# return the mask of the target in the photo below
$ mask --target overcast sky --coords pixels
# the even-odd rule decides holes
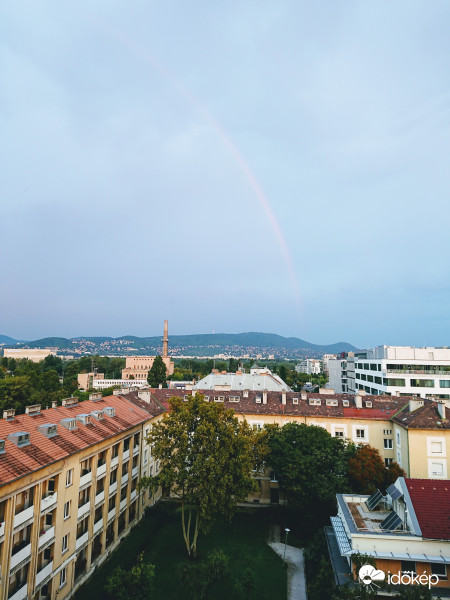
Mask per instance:
[[[317,343],[347,341],[363,348],[381,344],[450,345],[450,5],[448,0],[419,1],[303,0],[190,0],[76,0],[3,0],[0,7],[1,274],[0,333],[21,339],[57,336],[106,335],[160,335],[166,318],[170,334],[259,331],[299,337]]]

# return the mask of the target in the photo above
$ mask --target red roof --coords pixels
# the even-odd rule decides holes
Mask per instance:
[[[407,479],[405,480],[414,509],[417,518],[424,538],[450,540],[450,480]]]
[[[4,485],[52,463],[71,455],[111,437],[149,419],[149,413],[120,396],[109,396],[97,401],[84,401],[72,406],[45,409],[35,416],[29,415],[19,415],[9,421],[0,418],[0,439],[5,440],[5,452],[0,455],[0,486]],[[61,419],[104,409],[107,405],[115,408],[115,417],[104,416],[103,420],[99,421],[92,417],[92,424],[84,425],[78,422],[76,429],[70,431],[60,424]],[[20,447],[8,439],[8,434],[20,432],[30,433],[30,444]],[[37,430],[37,426],[49,423],[57,425],[57,435],[49,438]]]

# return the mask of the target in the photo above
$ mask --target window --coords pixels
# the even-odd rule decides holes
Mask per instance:
[[[72,485],[73,481],[73,469],[70,469],[66,474],[66,487],[68,487]]]
[[[393,459],[391,458],[385,458],[384,460],[385,466],[386,468],[390,467],[388,466],[393,463]]]
[[[65,567],[61,569],[60,574],[60,587],[64,586],[66,583],[66,575],[67,575],[66,571],[66,567]]]
[[[344,431],[341,429],[336,429],[335,432],[335,437],[342,437],[343,439],[344,435]]]
[[[450,380],[440,380],[439,383],[441,388],[450,388]]]
[[[393,449],[393,441],[394,440],[385,438],[384,441],[384,448],[387,449]]]
[[[432,462],[431,465],[431,472],[433,476],[442,476],[444,472],[443,464],[441,463],[436,463]]]
[[[387,378],[385,385],[390,386],[400,387],[404,387],[405,385],[405,379]]]
[[[298,404],[298,398],[293,398],[292,400],[293,404]]]
[[[69,534],[66,534],[62,539],[62,553],[64,554],[68,549],[68,542]]]
[[[397,445],[399,445],[400,447],[401,443],[400,432],[397,431],[396,434],[396,439]]]
[[[271,471],[270,474],[270,481],[273,482],[277,482],[278,480],[277,481],[277,476],[275,472],[273,471]]]
[[[356,429],[356,438],[361,439],[365,439],[365,430],[363,429]]]
[[[71,501],[67,501],[64,506],[64,519],[66,519],[70,517],[70,509]]]
[[[411,379],[410,382],[411,387],[434,387],[434,380],[430,379]]]
[[[384,429],[383,431],[384,435],[392,435],[392,430],[390,429]]]
[[[442,454],[442,442],[433,442],[433,440],[430,444],[432,454]]]
[[[446,580],[448,579],[446,566],[445,564],[441,564],[431,563],[431,573],[436,576],[441,580]]]
[[[402,573],[414,574],[415,576],[416,572],[416,563],[413,561],[401,561],[401,569]]]

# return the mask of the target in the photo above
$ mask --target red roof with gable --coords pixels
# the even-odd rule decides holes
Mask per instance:
[[[405,479],[409,494],[424,538],[450,540],[450,480],[407,479]]]
[[[5,440],[5,452],[0,455],[0,486],[4,485],[37,470],[127,430],[149,419],[149,412],[119,396],[109,396],[97,401],[87,400],[71,406],[44,409],[37,415],[18,415],[12,420],[0,419],[0,439]],[[75,430],[69,430],[59,423],[62,419],[88,413],[98,410],[102,410],[109,405],[115,409],[115,417],[106,416],[100,421],[92,417],[90,424],[84,425],[78,422]],[[30,435],[30,443],[20,447],[8,439],[8,434],[27,431]],[[38,425],[57,424],[57,435],[49,438],[38,430]]]

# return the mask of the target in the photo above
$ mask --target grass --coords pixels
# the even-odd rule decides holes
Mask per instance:
[[[199,536],[198,545],[198,560],[205,559],[212,550],[220,549],[229,557],[229,574],[225,581],[212,587],[207,595],[208,600],[228,600],[234,596],[234,582],[241,577],[246,568],[252,569],[256,577],[256,588],[250,598],[261,600],[285,600],[287,593],[286,570],[282,561],[270,548],[266,542],[270,511],[263,509],[251,509],[237,513],[231,523],[217,522],[207,534]],[[163,503],[151,510],[131,532],[107,562],[98,569],[88,583],[83,586],[76,595],[76,600],[96,600],[109,597],[103,589],[107,579],[116,566],[120,565],[126,569],[133,565],[139,552],[144,551],[144,560],[156,565],[155,590],[151,600],[183,600],[187,597],[177,575],[178,565],[188,561],[181,531],[181,518],[175,507],[168,503]]]

